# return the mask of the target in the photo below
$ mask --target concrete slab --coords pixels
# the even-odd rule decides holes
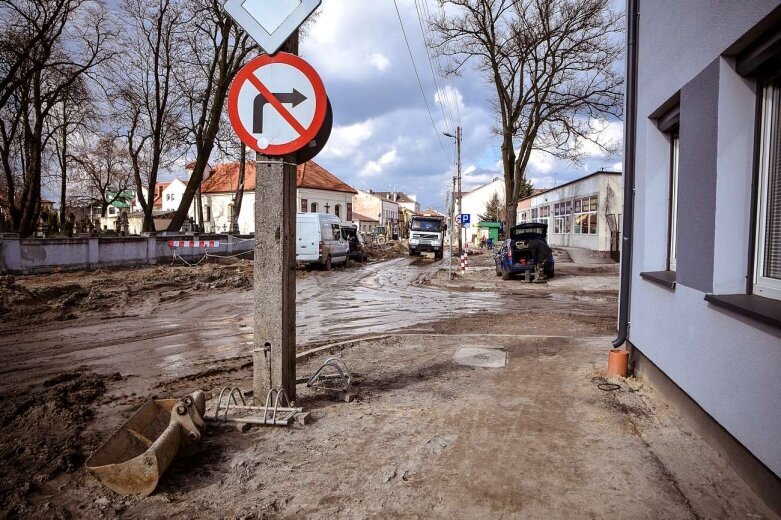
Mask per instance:
[[[454,356],[455,363],[464,366],[469,366],[481,368],[502,368],[506,366],[506,360],[507,354],[501,350],[469,347],[465,347],[457,350]]]

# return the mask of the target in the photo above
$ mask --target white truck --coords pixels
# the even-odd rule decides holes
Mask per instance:
[[[409,256],[418,256],[423,252],[433,252],[436,259],[442,259],[444,250],[445,236],[447,229],[444,217],[424,216],[413,216],[410,225],[409,252]]]

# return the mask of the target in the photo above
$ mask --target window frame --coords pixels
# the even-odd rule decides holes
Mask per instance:
[[[667,270],[677,272],[678,236],[679,227],[678,222],[679,209],[680,165],[680,137],[677,128],[670,135],[670,178],[668,204],[668,226],[667,249]]]
[[[306,199],[302,198],[301,200],[300,207],[301,213],[307,213],[308,211],[308,199]]]
[[[769,148],[775,131],[777,139],[781,139],[781,126],[768,132],[768,126],[772,124],[773,111],[781,111],[781,83],[777,79],[758,84],[758,125],[757,170],[755,196],[756,200],[754,213],[756,225],[754,236],[754,243],[751,249],[753,274],[750,278],[751,284],[750,289],[753,294],[775,300],[781,300],[781,280],[763,276],[767,254],[765,249],[767,229],[771,154]],[[781,121],[781,115],[775,119]]]

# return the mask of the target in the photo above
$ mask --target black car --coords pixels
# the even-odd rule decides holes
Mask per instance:
[[[496,274],[507,280],[518,274],[523,274],[529,271],[533,272],[535,266],[532,253],[528,246],[529,242],[534,239],[547,240],[547,225],[539,223],[525,223],[513,227],[510,231],[510,238],[504,241],[495,256]],[[544,269],[545,275],[549,278],[553,278],[555,274],[554,255],[550,255],[545,263]]]
[[[342,226],[341,230],[343,239],[348,242],[349,246],[348,258],[360,262],[364,262],[367,260],[368,256],[365,245],[356,225],[349,225],[347,226]]]

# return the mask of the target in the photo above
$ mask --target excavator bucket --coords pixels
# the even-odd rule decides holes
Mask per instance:
[[[182,399],[148,400],[128,421],[96,450],[86,462],[87,467],[105,486],[119,494],[148,496],[155,490],[161,477],[176,456],[183,444],[200,440],[201,434],[199,428],[206,427],[203,418],[205,411],[205,394],[201,391],[197,391]]]

